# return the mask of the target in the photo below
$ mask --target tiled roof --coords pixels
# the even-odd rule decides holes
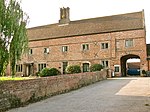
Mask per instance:
[[[131,13],[116,15],[103,17],[93,18],[80,20],[74,21],[69,21],[71,22],[67,25],[62,25],[58,23],[54,24],[47,25],[31,28],[28,29],[27,34],[28,32],[28,37],[30,41],[33,40],[37,40],[53,38],[69,37],[73,36],[82,35],[95,34],[109,32],[121,31],[128,30],[139,29],[144,28],[143,17],[143,11],[138,12]]]

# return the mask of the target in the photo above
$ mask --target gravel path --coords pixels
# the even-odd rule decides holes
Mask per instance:
[[[77,90],[72,92],[56,96],[53,97],[33,104],[28,105],[28,106],[10,110],[10,111],[7,112],[150,112],[150,78],[142,78],[131,77],[127,78],[116,78],[105,80]]]

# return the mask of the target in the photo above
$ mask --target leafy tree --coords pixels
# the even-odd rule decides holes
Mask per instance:
[[[28,17],[22,10],[20,6],[20,3],[14,0],[10,0],[8,1],[4,0],[0,0],[0,75],[3,75],[6,68],[9,62],[10,62],[11,68],[11,73],[14,78],[15,72],[16,62],[21,59],[21,55],[25,52],[28,46],[28,41],[26,31],[26,22],[27,24]]]

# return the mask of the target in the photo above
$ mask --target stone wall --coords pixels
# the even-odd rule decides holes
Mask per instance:
[[[76,89],[80,88],[80,87],[88,85],[98,81],[106,79],[108,72],[107,70],[103,70],[99,72],[91,72],[76,74],[72,74],[56,76],[40,78],[32,79],[28,80],[16,81],[8,81],[0,82],[0,112],[10,108],[17,107],[33,102],[55,95],[63,93]]]

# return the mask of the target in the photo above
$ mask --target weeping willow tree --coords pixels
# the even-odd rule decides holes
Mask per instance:
[[[8,64],[9,63],[10,63],[11,69],[11,74],[14,78],[15,74],[16,66],[16,62],[21,59],[22,54],[25,52],[28,46],[28,41],[26,33],[26,25],[28,18],[28,17],[22,10],[20,6],[20,3],[14,0],[0,0],[0,37],[0,75],[3,75],[5,71]]]

